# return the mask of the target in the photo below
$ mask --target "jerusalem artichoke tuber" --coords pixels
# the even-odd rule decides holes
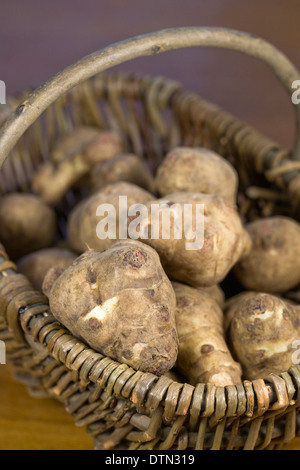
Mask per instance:
[[[136,369],[161,375],[172,368],[177,358],[178,344],[175,320],[175,293],[169,280],[162,269],[158,255],[151,247],[133,240],[118,241],[104,252],[88,251],[79,257],[73,264],[58,275],[56,280],[52,269],[47,273],[42,289],[49,298],[51,313],[74,335],[85,342],[91,347],[115,360],[123,362]]]
[[[235,385],[241,382],[241,368],[239,364],[234,361],[229,350],[224,337],[223,318],[223,312],[215,300],[204,292],[200,290],[177,282],[172,283],[176,296],[176,324],[178,335],[179,344],[178,357],[176,365],[181,370],[188,376],[192,384],[203,383],[210,382],[217,386]]]

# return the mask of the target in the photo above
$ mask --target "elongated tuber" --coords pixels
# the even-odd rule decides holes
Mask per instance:
[[[220,283],[226,276],[238,260],[247,254],[250,248],[250,237],[244,229],[239,215],[235,207],[220,196],[196,193],[180,192],[171,194],[163,198],[148,202],[146,206],[147,210],[140,220],[140,232],[139,239],[156,249],[160,256],[165,270],[169,277],[196,287],[207,287]],[[203,218],[199,215],[202,211],[203,208]]]
[[[54,242],[57,231],[57,220],[55,212],[38,197],[31,194],[23,193],[11,193],[4,196],[0,199],[0,240],[3,244],[9,256],[15,260],[31,252],[48,247]]]
[[[244,377],[249,380],[263,378],[272,373],[279,374],[287,370],[294,365],[295,342],[299,342],[300,334],[300,324],[299,307],[293,305],[274,295],[261,293],[248,293],[247,295],[238,297],[235,304],[233,299],[226,311],[229,343],[232,348],[233,355],[242,365]]]
[[[97,351],[115,360],[123,362],[136,369],[161,375],[172,368],[177,358],[178,344],[175,320],[175,293],[169,280],[162,269],[158,255],[152,248],[132,240],[118,241],[109,249],[101,253],[91,250],[80,256],[70,267],[66,269],[55,279],[53,269],[48,272],[45,278],[43,289],[49,300],[51,311],[56,318],[77,337],[81,339]]]
[[[178,357],[176,365],[181,370],[188,376],[192,384],[203,383],[212,383],[217,386],[235,385],[241,382],[241,368],[239,364],[234,361],[226,343],[224,335],[223,320],[223,313],[220,307],[216,301],[206,293],[200,290],[177,282],[172,283],[176,296],[176,322],[179,344]]]
[[[280,216],[274,216],[249,223],[245,227],[251,237],[252,243],[252,248],[246,257],[245,257],[235,266],[234,271],[236,277],[245,289],[269,293],[278,294],[283,293],[291,289],[300,283],[300,225],[294,220],[288,217]]]
[[[234,167],[224,158],[218,154],[210,150],[203,148],[181,147],[176,147],[169,152],[161,164],[158,168],[156,178],[156,186],[158,191],[161,196],[165,196],[172,193],[181,191],[211,194],[216,194],[221,196],[235,204],[237,195],[238,183],[238,175]]]
[[[33,177],[32,187],[34,192],[40,196],[46,203],[54,205],[58,203],[67,191],[83,178],[88,175],[95,164],[112,158],[122,151],[122,143],[118,134],[112,131],[101,131],[98,129],[90,127],[83,127],[75,129],[59,142],[53,150],[51,157],[51,161],[42,164]]]
[[[105,187],[91,196],[82,201],[71,211],[68,221],[68,238],[71,248],[81,254],[89,248],[102,251],[110,247],[120,236],[120,227],[121,213],[124,212],[123,217],[125,223],[123,229],[123,238],[127,238],[127,228],[130,221],[127,210],[132,204],[144,204],[153,198],[153,195],[141,188],[133,184],[124,182],[119,182]],[[122,208],[124,204],[124,211]]]

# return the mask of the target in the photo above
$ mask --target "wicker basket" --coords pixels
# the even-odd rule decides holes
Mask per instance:
[[[268,43],[244,33],[216,28],[177,28],[138,37],[111,46],[83,59],[67,69],[30,94],[10,99],[6,108],[2,108],[3,125],[0,132],[0,164],[4,162],[0,175],[0,192],[5,193],[13,191],[30,191],[32,176],[41,160],[49,160],[54,142],[77,125],[84,124],[115,129],[122,134],[128,149],[147,158],[155,169],[168,149],[176,145],[204,146],[220,153],[234,164],[240,175],[239,208],[245,220],[282,213],[298,218],[300,187],[299,141],[291,153],[221,109],[199,98],[196,94],[184,91],[179,83],[160,77],[139,77],[129,74],[98,74],[109,67],[135,57],[191,46],[214,46],[231,48],[262,59],[277,75],[289,92],[292,80],[299,78],[299,73],[281,53]],[[28,280],[16,270],[14,263],[8,259],[4,249],[0,249],[0,339],[5,342],[8,358],[14,369],[16,379],[24,383],[33,396],[49,396],[61,401],[77,426],[84,426],[94,439],[95,449],[149,449],[153,450],[184,449],[277,449],[299,433],[300,383],[300,367],[295,366],[279,375],[270,375],[263,380],[247,381],[235,386],[217,387],[210,384],[199,384],[195,387],[187,383],[178,383],[169,378],[141,372],[103,356],[75,338],[52,317],[46,298],[32,288]],[[66,217],[69,211],[83,195],[80,189],[69,192],[57,210],[60,222],[61,236],[64,237]]]

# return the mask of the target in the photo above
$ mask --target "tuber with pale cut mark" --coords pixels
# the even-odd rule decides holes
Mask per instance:
[[[223,324],[223,313],[219,305],[215,300],[202,290],[197,289],[177,282],[172,283],[176,296],[176,322],[179,344],[178,357],[176,365],[189,379],[192,384],[203,383],[212,383],[217,386],[235,385],[241,382],[241,367],[232,357],[231,353],[226,343]]]
[[[240,216],[236,208],[220,196],[199,193],[177,192],[157,200],[146,203],[147,210],[140,220],[140,231],[139,240],[153,247],[160,255],[163,267],[170,278],[189,284],[195,287],[208,287],[218,284],[225,278],[236,262],[248,253],[251,244],[249,234],[244,230]],[[197,209],[203,207],[203,218],[198,217]],[[171,229],[165,238],[164,231],[167,226]],[[157,236],[153,237],[153,229],[156,229]],[[153,211],[154,206],[158,209]]]
[[[155,181],[158,193],[163,196],[179,191],[212,194],[216,194],[221,196],[236,205],[237,190],[238,188],[238,175],[234,167],[224,158],[215,152],[204,148],[180,147],[176,147],[169,152],[158,168]]]
[[[123,182],[119,182],[107,186],[80,202],[71,212],[69,216],[67,228],[70,247],[78,253],[82,253],[89,248],[102,251],[110,247],[120,236],[119,225],[120,215],[119,211],[120,207],[120,197],[126,198],[126,204],[128,208],[134,204],[144,204],[153,198],[153,195],[147,191],[131,183]],[[127,230],[130,219],[127,215],[127,207],[124,219],[126,223],[123,236],[127,237]],[[99,212],[100,207],[104,209]]]
[[[287,302],[275,295],[254,292],[242,294],[232,299],[225,310],[228,338],[234,357],[242,364],[244,378],[251,380],[265,377],[271,373],[279,374],[287,370],[294,365],[293,358],[295,343],[300,337],[299,307]]]
[[[245,227],[251,237],[252,243],[252,247],[247,256],[242,259],[234,268],[234,273],[237,279],[245,289],[274,294],[278,294],[286,292],[300,283],[300,226],[298,222],[286,216],[274,216],[261,219],[248,223]]]
[[[142,371],[162,375],[173,367],[177,357],[178,343],[175,320],[175,310],[176,302],[174,290],[161,265],[158,254],[151,247],[133,240],[116,241],[107,251],[99,252],[91,250],[78,257],[76,261],[62,272],[55,273],[53,269],[48,270],[43,286],[44,293],[48,296],[51,312],[74,336],[82,340],[97,351],[115,360]]]
[[[69,189],[73,187],[87,175],[88,175],[95,164],[112,158],[120,153],[123,149],[122,143],[118,134],[113,131],[103,131],[89,126],[76,128],[62,139],[54,148],[51,155],[51,162],[46,162],[40,166],[33,177],[32,185],[33,191],[41,197],[46,203],[54,205],[58,203]]]
[[[25,193],[10,193],[0,198],[0,239],[11,259],[16,260],[25,255],[31,252],[51,246],[55,239],[57,232],[57,218],[55,212],[38,197],[34,195]]]

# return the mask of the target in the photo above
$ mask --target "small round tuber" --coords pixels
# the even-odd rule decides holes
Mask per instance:
[[[162,269],[158,255],[151,247],[133,240],[118,241],[110,248],[104,252],[88,251],[79,257],[73,264],[56,277],[51,268],[46,276],[43,287],[44,294],[48,295],[51,312],[73,335],[82,340],[97,351],[119,362],[123,362],[136,369],[161,375],[172,369],[177,357],[178,343],[175,320],[175,293],[169,280]]]
[[[234,268],[234,273],[237,279],[245,289],[269,293],[278,294],[283,293],[291,289],[300,283],[300,225],[294,220],[288,217],[282,216],[275,216],[262,219],[249,223],[245,226],[252,240],[252,247],[248,255],[241,260]]]
[[[55,212],[38,197],[34,195],[25,193],[11,193],[4,196],[0,199],[0,240],[3,244],[9,256],[15,260],[31,252],[48,247],[54,242],[57,231],[57,221]]]
[[[238,297],[235,304],[233,299],[226,312],[227,320],[228,336],[233,355],[241,363],[244,377],[249,380],[264,378],[271,373],[279,374],[287,370],[294,365],[293,356],[295,352],[295,341],[299,341],[300,331],[299,308],[274,295],[261,293],[247,293],[247,295]]]
[[[52,247],[30,253],[18,260],[17,267],[19,272],[27,277],[35,289],[41,290],[45,275],[46,275],[50,268],[55,267],[62,268],[66,268],[72,264],[77,257],[77,255],[68,250],[53,247]]]
[[[178,357],[176,365],[182,372],[188,376],[192,384],[203,383],[212,383],[217,386],[235,385],[241,382],[241,368],[239,364],[233,360],[225,339],[223,324],[223,313],[217,302],[203,291],[177,282],[172,283],[176,296],[176,322],[179,344]]]
[[[121,181],[135,184],[151,192],[154,192],[154,179],[145,161],[140,157],[134,154],[127,153],[125,154],[120,154],[109,160],[104,161],[97,164],[92,168],[91,175],[91,182],[93,191],[97,191],[109,184]]]
[[[234,168],[225,158],[210,150],[203,148],[181,147],[176,147],[169,152],[161,164],[158,168],[156,176],[156,186],[158,191],[161,196],[165,196],[172,193],[182,191],[211,194],[217,194],[235,204],[237,195],[238,183],[238,174]]]
[[[124,218],[126,225],[123,229],[125,239],[127,235],[127,228],[130,220],[127,216],[127,208],[134,204],[144,204],[153,198],[153,195],[141,188],[133,184],[124,182],[120,182],[106,186],[101,190],[82,201],[71,211],[68,221],[68,238],[71,248],[77,252],[82,253],[88,249],[94,249],[98,251],[102,251],[110,247],[120,236],[119,224],[120,220],[120,208],[124,202],[125,213]],[[120,204],[120,197],[125,198]],[[125,209],[125,202],[127,207]]]

